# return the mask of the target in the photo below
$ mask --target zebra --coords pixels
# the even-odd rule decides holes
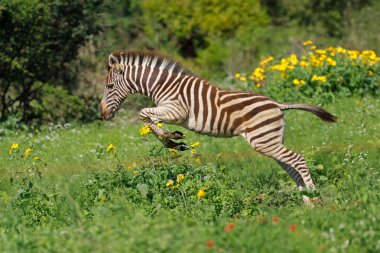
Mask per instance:
[[[165,147],[183,150],[188,148],[185,143],[172,141],[181,139],[185,137],[180,131],[168,132],[156,125],[161,122],[178,125],[201,134],[223,137],[243,136],[255,151],[275,159],[295,182],[300,189],[315,190],[314,184],[304,157],[288,149],[284,145],[284,110],[297,109],[313,113],[325,122],[336,122],[336,117],[320,107],[304,104],[289,104],[279,103],[261,94],[251,92],[226,90],[215,86],[206,80],[192,73],[177,62],[157,53],[130,50],[111,53],[108,58],[107,75],[103,97],[100,104],[101,117],[105,120],[111,120],[128,94],[137,93],[145,95],[155,103],[156,107],[142,109],[139,115],[141,120],[151,129],[153,134],[162,142]],[[308,198],[304,196],[304,202],[310,202]]]

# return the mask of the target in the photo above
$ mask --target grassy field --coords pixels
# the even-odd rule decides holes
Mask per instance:
[[[163,126],[170,130],[179,130],[185,132],[187,144],[199,143],[193,150],[176,154],[161,148],[160,143],[151,136],[139,136],[139,129],[142,125],[133,112],[122,112],[113,122],[98,122],[87,125],[50,126],[34,133],[14,133],[0,139],[0,252],[264,252],[380,252],[380,103],[378,99],[367,98],[362,100],[349,99],[342,100],[325,107],[340,118],[338,124],[326,124],[309,113],[297,111],[286,112],[286,146],[305,156],[323,203],[313,208],[303,205],[302,197],[291,180],[276,162],[253,151],[241,137],[225,139],[198,135],[175,126]]]

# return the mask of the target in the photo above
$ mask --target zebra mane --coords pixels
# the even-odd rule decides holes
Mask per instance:
[[[147,51],[137,51],[132,50],[128,51],[116,51],[111,54],[113,56],[117,59],[118,63],[122,65],[139,66],[143,66],[153,68],[159,68],[162,70],[167,70],[173,72],[171,73],[176,73],[189,74],[193,75],[193,73],[187,69],[181,64],[174,60],[170,58],[155,52]],[[108,69],[112,68],[108,64]]]

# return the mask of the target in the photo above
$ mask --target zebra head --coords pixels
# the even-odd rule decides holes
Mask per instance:
[[[121,65],[119,61],[112,53],[109,57],[107,71],[107,76],[104,91],[103,97],[100,104],[100,109],[101,117],[105,120],[111,120],[120,107],[120,106],[123,101],[128,95],[130,92],[126,81],[124,77],[125,67],[122,63]]]

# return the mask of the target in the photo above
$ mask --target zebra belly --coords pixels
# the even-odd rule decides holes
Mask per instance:
[[[235,135],[233,134],[225,134],[224,132],[220,133],[218,130],[217,125],[216,123],[211,126],[211,122],[204,122],[201,120],[196,120],[193,114],[190,114],[187,120],[182,123],[181,126],[182,126],[197,133],[211,136],[222,137],[230,137]]]

